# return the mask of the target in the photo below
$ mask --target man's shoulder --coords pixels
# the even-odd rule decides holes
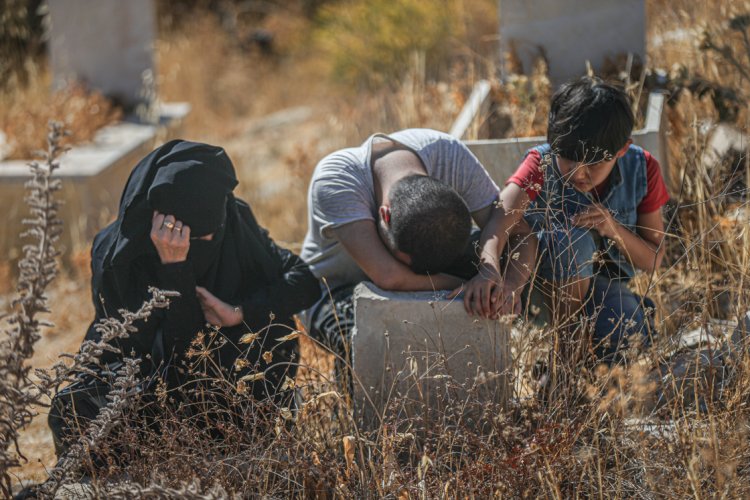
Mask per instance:
[[[319,161],[313,173],[312,179],[313,183],[317,180],[328,177],[333,177],[359,175],[363,172],[366,166],[366,154],[361,146],[354,148],[347,148],[335,151],[327,155]]]
[[[419,128],[411,128],[398,131],[388,135],[388,137],[417,151],[423,150],[436,147],[465,147],[459,139],[449,134],[435,129]]]
[[[408,128],[400,130],[389,135],[391,138],[404,137],[429,138],[435,140],[457,141],[457,138],[445,132],[434,129],[426,128]]]

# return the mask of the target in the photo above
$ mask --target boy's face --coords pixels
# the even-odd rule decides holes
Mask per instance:
[[[595,163],[589,163],[577,162],[563,158],[558,156],[557,161],[561,172],[565,180],[569,183],[577,190],[581,192],[590,192],[605,181],[609,176],[616,163],[616,158]]]
[[[618,151],[612,158],[595,163],[578,162],[557,156],[557,162],[564,179],[580,192],[588,192],[592,191],[607,180],[615,165],[617,160],[626,153],[632,141],[629,139],[625,146]]]

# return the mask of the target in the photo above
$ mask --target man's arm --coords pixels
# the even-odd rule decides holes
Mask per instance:
[[[617,222],[609,211],[601,205],[595,203],[586,211],[576,215],[574,222],[577,226],[586,227],[596,230],[601,236],[611,239],[618,248],[635,267],[649,273],[660,267],[665,249],[662,243],[665,235],[661,208],[652,212],[639,214],[637,220],[637,235]]]
[[[482,230],[480,241],[480,266],[478,274],[465,286],[464,304],[468,313],[492,318],[499,313],[509,313],[513,311],[531,271],[536,253],[536,241],[522,217],[525,209],[529,202],[529,197],[525,190],[511,182],[500,193],[498,206],[492,205],[472,214],[476,223]],[[500,268],[500,256],[510,240],[512,246],[510,263],[504,273]],[[456,295],[461,291],[457,288],[450,296]],[[517,253],[517,259],[512,257]]]
[[[374,284],[385,290],[409,291],[451,289],[461,285],[461,279],[444,274],[430,275],[423,275],[415,273],[407,266],[396,259],[388,250],[380,238],[373,220],[362,220],[346,224],[333,230],[335,236]]]

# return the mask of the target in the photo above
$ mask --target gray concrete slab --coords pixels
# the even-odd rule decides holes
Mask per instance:
[[[714,125],[712,124],[706,127],[707,142],[704,151],[702,159],[705,165],[712,167],[717,165],[731,153],[737,153],[744,156],[750,148],[750,141],[747,134],[744,133],[732,124],[724,123],[719,123]]]
[[[464,139],[469,135],[476,137],[485,137],[486,123],[491,104],[491,83],[487,80],[481,80],[475,84],[472,92],[452,126],[450,130],[449,134],[460,139]]]
[[[499,0],[500,42],[502,52],[513,51],[522,63],[525,72],[529,72],[536,57],[543,55],[548,62],[550,78],[555,84],[586,73],[586,60],[590,61],[595,70],[600,68],[607,57],[630,53],[637,55],[644,61],[646,56],[645,29],[645,0]]]
[[[58,87],[63,86],[70,80],[79,80],[110,97],[114,97],[127,106],[134,106],[143,100],[144,95],[142,91],[144,79],[149,72],[153,73],[153,47],[156,31],[156,11],[154,0],[56,0],[47,3],[51,23],[49,49],[54,85]]]
[[[56,177],[62,179],[62,188],[56,197],[64,203],[59,212],[64,222],[61,244],[68,256],[73,251],[85,251],[89,246],[94,235],[116,217],[122,190],[131,171],[137,162],[157,145],[181,135],[183,119],[189,113],[190,107],[187,103],[171,103],[161,105],[159,123],[155,125],[132,122],[124,122],[105,127],[98,132],[91,143],[76,146],[62,156],[60,169],[56,173]],[[4,259],[14,260],[18,258],[22,242],[19,236],[22,229],[21,220],[27,216],[28,208],[24,202],[24,184],[30,177],[27,160],[0,162],[0,213],[4,214],[5,222],[0,228],[0,255]]]
[[[739,359],[744,351],[748,346],[748,337],[750,337],[750,311],[747,311],[742,317],[738,323],[731,336],[729,344],[730,349],[730,353],[735,359]]]
[[[385,292],[367,281],[357,286],[354,293],[355,313],[355,330],[352,340],[355,410],[367,422],[374,423],[395,400],[400,402],[395,408],[405,416],[420,412],[425,403],[436,409],[447,395],[453,404],[465,400],[470,393],[482,401],[506,402],[510,394],[510,377],[508,371],[511,364],[510,347],[511,325],[498,321],[479,319],[467,315],[460,300],[446,300],[447,292]]]

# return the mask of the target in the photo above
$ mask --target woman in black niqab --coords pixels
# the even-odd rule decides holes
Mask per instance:
[[[312,305],[319,297],[320,285],[296,254],[277,246],[257,223],[248,205],[233,196],[232,191],[238,183],[232,163],[222,148],[204,144],[175,140],[163,145],[144,158],[131,173],[121,199],[118,218],[95,237],[92,252],[92,294],[97,315],[86,335],[87,341],[101,338],[94,326],[98,321],[109,316],[119,317],[119,309],[136,311],[149,296],[149,286],[180,292],[167,309],[155,310],[148,320],[137,325],[138,332],[117,342],[122,354],[104,352],[99,369],[112,370],[124,356],[140,355],[142,375],[147,378],[161,378],[171,390],[190,382],[188,353],[197,334],[206,330],[207,319],[219,318],[218,333],[210,334],[212,365],[218,367],[228,379],[236,380],[251,371],[265,374],[248,388],[257,399],[277,396],[285,376],[294,377],[294,342],[277,342],[278,338],[289,334],[294,326],[292,315]],[[85,375],[71,390],[62,391],[54,400],[49,420],[60,453],[64,445],[66,413],[75,406],[78,418],[94,418],[100,406],[97,402],[109,388]],[[239,343],[240,337],[249,332],[262,333],[249,347]],[[262,356],[268,350],[270,358]]]

